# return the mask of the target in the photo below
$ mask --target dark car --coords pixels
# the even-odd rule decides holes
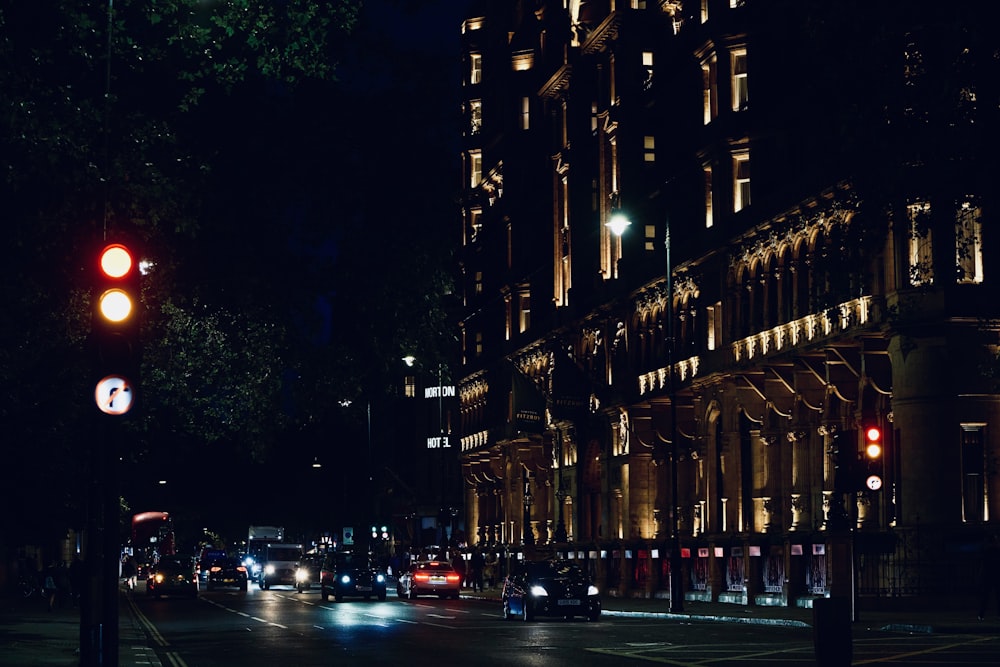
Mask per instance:
[[[147,581],[147,595],[158,598],[164,595],[178,595],[195,598],[199,589],[198,576],[193,558],[180,556],[164,556],[150,569]]]
[[[401,598],[415,599],[418,595],[436,595],[443,599],[448,598],[458,599],[460,591],[462,576],[449,562],[433,560],[417,562],[404,571],[397,580],[397,595]]]
[[[320,575],[321,599],[326,602],[332,594],[338,603],[346,597],[362,597],[367,600],[374,596],[385,601],[387,593],[387,575],[368,554],[358,554],[347,552],[336,552],[325,555]]]
[[[568,619],[579,615],[596,622],[601,616],[601,600],[598,589],[591,582],[578,565],[567,561],[551,561],[527,562],[520,565],[506,577],[501,594],[502,612],[505,619],[519,617],[526,621],[531,621],[537,616],[560,616]]]
[[[311,589],[313,585],[319,585],[321,582],[321,572],[323,561],[323,556],[318,554],[305,554],[299,562],[295,572],[295,578],[297,591],[301,593]]]
[[[242,591],[248,591],[248,576],[247,569],[239,559],[234,557],[225,556],[212,558],[208,563],[207,590],[211,591],[219,587],[235,587]]]

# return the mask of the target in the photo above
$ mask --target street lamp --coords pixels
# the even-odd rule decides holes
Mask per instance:
[[[673,268],[671,258],[671,244],[670,219],[668,214],[664,220],[665,267],[667,299],[666,317],[667,357],[667,365],[669,376],[668,394],[670,402],[671,427],[670,450],[671,493],[670,526],[670,609],[674,613],[683,611],[680,540],[679,531],[678,456],[677,399],[676,392],[677,388],[675,363],[676,343],[674,316],[674,299]],[[606,224],[615,235],[620,236],[632,223],[623,213],[617,211]]]

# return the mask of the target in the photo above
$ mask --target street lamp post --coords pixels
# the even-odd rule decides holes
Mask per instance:
[[[683,612],[683,597],[681,569],[682,565],[679,530],[678,457],[678,438],[676,396],[677,387],[675,363],[676,349],[676,339],[674,317],[674,299],[673,270],[671,256],[671,242],[670,219],[668,214],[664,219],[665,227],[665,264],[667,299],[666,317],[667,321],[666,333],[667,339],[667,365],[669,376],[669,385],[668,392],[670,403],[671,427],[670,450],[671,494],[670,521],[670,612]],[[606,224],[616,236],[620,236],[631,223],[627,216],[618,211]]]
[[[670,612],[683,612],[683,605],[679,527],[678,460],[678,430],[677,426],[675,350],[676,340],[674,318],[674,297],[671,255],[671,242],[669,214],[665,219],[665,253],[667,296],[667,358],[669,374],[669,390],[671,421],[671,516],[670,557]]]

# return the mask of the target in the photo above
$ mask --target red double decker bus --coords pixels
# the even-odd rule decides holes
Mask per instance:
[[[172,517],[166,512],[159,512],[151,511],[134,514],[132,518],[131,544],[133,556],[141,566],[154,563],[162,556],[175,554],[175,537]]]

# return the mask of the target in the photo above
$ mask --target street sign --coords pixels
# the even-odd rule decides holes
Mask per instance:
[[[127,413],[132,406],[134,395],[129,382],[125,377],[118,375],[109,375],[97,382],[95,389],[95,403],[101,412],[111,415],[121,415]]]

